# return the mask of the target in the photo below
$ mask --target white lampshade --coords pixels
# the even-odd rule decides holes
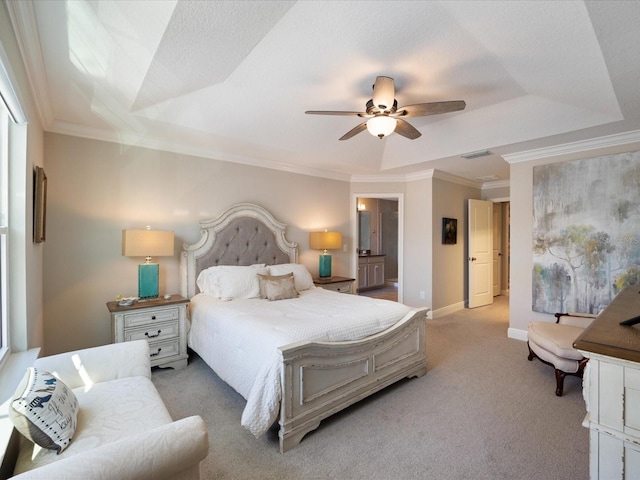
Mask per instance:
[[[397,122],[396,119],[385,115],[380,115],[369,119],[366,123],[367,130],[374,136],[381,138],[390,134],[395,130]]]
[[[174,231],[154,230],[146,229],[148,230],[122,230],[122,256],[143,257],[174,256]]]

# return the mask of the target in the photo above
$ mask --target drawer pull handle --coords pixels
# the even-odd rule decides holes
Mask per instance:
[[[156,318],[156,316],[154,315],[150,318],[153,320],[157,319]]]
[[[150,335],[148,332],[145,332],[145,336],[147,336],[149,338],[153,338],[157,337],[161,334],[161,330],[159,330],[158,329],[157,334]]]
[[[155,353],[151,353],[150,356],[153,357],[159,355],[161,351],[161,348],[158,348],[158,351]]]

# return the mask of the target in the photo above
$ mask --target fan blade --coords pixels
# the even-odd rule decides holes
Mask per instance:
[[[407,138],[412,139],[416,139],[421,136],[420,132],[407,122],[403,120],[398,118],[396,127],[394,132],[399,134]]]
[[[394,81],[392,78],[383,76],[378,76],[373,87],[373,104],[382,112],[391,109],[394,103],[395,95]]]
[[[413,117],[426,116],[445,113],[462,110],[466,107],[465,101],[445,101],[443,102],[436,102],[417,104],[405,106],[400,108],[393,114],[390,116]]]
[[[364,112],[341,111],[306,111],[305,114],[322,115],[326,115],[349,116],[354,116],[367,117],[371,116]]]
[[[361,132],[365,130],[366,130],[366,122],[363,122],[348,132],[339,139],[340,140],[347,140],[351,138]]]

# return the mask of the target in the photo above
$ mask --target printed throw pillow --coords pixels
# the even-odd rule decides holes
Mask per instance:
[[[14,395],[9,410],[9,416],[15,427],[21,434],[43,448],[54,450],[59,454],[69,445],[75,432],[77,421],[78,403],[73,391],[60,380],[48,372],[30,367],[24,377]]]
[[[298,293],[295,288],[293,272],[279,276],[275,276],[259,274],[260,292],[262,298],[266,298],[271,301],[294,298],[298,298]]]

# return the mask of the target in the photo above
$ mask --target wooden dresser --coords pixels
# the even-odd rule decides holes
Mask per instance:
[[[640,479],[640,326],[620,326],[619,322],[640,315],[640,287],[632,286],[620,293],[574,343],[574,347],[581,351],[589,360],[584,374],[583,386],[587,412],[583,425],[590,429],[590,479],[608,480]]]

